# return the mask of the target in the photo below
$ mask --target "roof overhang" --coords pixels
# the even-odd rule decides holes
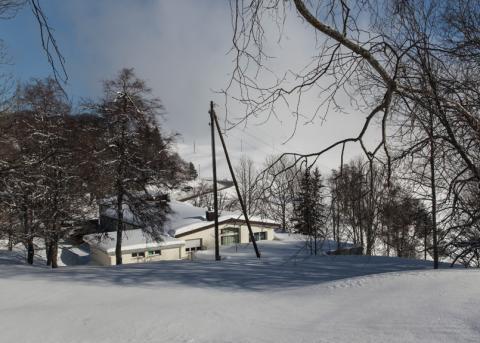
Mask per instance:
[[[188,235],[206,230],[211,228],[215,226],[215,222],[209,222],[204,225],[205,226],[192,228],[192,230],[185,231],[178,234],[175,234],[175,238],[180,238]],[[272,222],[265,222],[253,220],[249,220],[251,225],[260,226],[273,229],[281,226],[281,224]],[[242,219],[228,218],[223,220],[219,220],[218,224],[221,225],[225,224],[242,225],[246,224],[246,221]]]

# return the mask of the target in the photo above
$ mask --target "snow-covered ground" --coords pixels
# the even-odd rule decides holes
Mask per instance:
[[[170,189],[169,188],[167,192],[172,200],[184,201],[184,199],[189,199],[203,192],[213,192],[213,183],[212,179],[205,179],[197,178],[197,179],[184,182],[176,187],[177,188]],[[219,197],[224,196],[229,199],[238,197],[237,195],[232,181],[226,180],[219,180],[217,183],[217,189]],[[150,188],[155,189],[154,186]]]
[[[480,270],[457,269],[430,270],[431,262],[393,258],[357,256],[308,256],[297,239],[261,243],[262,259],[255,260],[251,246],[230,247],[221,251],[224,258],[221,262],[211,261],[211,251],[198,254],[193,261],[176,261],[113,267],[76,266],[52,270],[42,267],[24,265],[20,259],[5,251],[0,251],[0,342],[286,342],[480,342]]]
[[[85,265],[90,263],[90,247],[85,243],[78,245],[73,245],[60,240],[57,263],[61,267],[76,265]],[[12,263],[12,260],[22,263],[26,258],[26,250],[23,244],[19,243],[13,247],[13,253],[7,253],[7,241],[3,240],[0,240],[0,265],[3,263]],[[34,259],[34,265],[44,265],[46,262],[46,253],[44,240],[40,239],[34,239],[35,250]]]

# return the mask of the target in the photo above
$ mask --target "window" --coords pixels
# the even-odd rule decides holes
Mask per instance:
[[[231,245],[240,243],[240,235],[239,228],[236,228],[231,227],[227,228],[221,229],[221,245]]]
[[[238,234],[238,228],[228,227],[226,228],[221,229],[221,233],[222,235],[233,234]]]
[[[222,236],[221,239],[221,245],[231,245],[240,243],[238,234],[237,236]]]
[[[267,240],[267,232],[256,232],[255,234],[254,232],[254,237],[256,241],[263,240]]]
[[[145,257],[145,252],[134,252],[130,255],[133,257],[137,257],[137,258],[141,257]]]
[[[152,250],[148,251],[148,256],[157,256],[161,255],[161,250]]]
[[[193,252],[202,250],[201,246],[198,246],[194,247],[189,247],[185,249],[187,253],[188,252]]]

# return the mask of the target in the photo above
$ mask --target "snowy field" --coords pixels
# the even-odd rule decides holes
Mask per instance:
[[[460,269],[430,270],[430,263],[396,258],[356,256],[307,256],[298,240],[261,242],[262,259],[255,260],[251,246],[233,247],[222,251],[223,261],[213,262],[211,252],[201,252],[194,261],[175,261],[116,267],[72,266],[52,270],[41,267],[24,265],[20,256],[0,250],[0,342],[260,342],[480,342],[480,271]]]

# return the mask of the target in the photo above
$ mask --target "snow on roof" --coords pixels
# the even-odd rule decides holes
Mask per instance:
[[[203,222],[197,222],[187,225],[179,227],[174,230],[170,230],[169,233],[174,233],[175,236],[199,229],[208,226],[213,225],[214,221],[208,221],[204,220]],[[224,212],[220,214],[218,220],[220,224],[228,221],[233,220],[245,221],[244,216],[237,213]],[[273,220],[265,219],[255,216],[249,216],[250,221],[258,222],[266,224],[270,224],[276,226],[281,226]]]
[[[173,247],[186,244],[184,241],[165,235],[160,235],[160,239],[156,241],[150,238],[143,233],[141,229],[134,230],[126,230],[123,232],[122,245],[122,251],[128,251],[143,250],[157,248]],[[84,236],[85,241],[108,253],[114,253],[116,245],[116,232],[105,234],[93,234]]]
[[[206,221],[206,209],[196,207],[188,203],[176,201],[171,201],[169,204],[172,211],[167,217],[167,221],[164,226],[163,232],[172,236],[176,236],[182,234],[208,226],[212,225],[214,221]],[[222,211],[219,216],[219,222],[223,222],[231,220],[244,220],[244,216],[239,213]],[[124,221],[134,224],[139,225],[139,222],[128,209],[127,207],[124,207]],[[251,216],[248,218],[252,221],[279,226],[281,225],[272,220],[255,216]],[[116,218],[116,211],[112,208],[108,208],[103,214],[109,217]]]

